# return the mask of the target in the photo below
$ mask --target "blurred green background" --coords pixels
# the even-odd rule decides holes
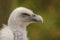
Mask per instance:
[[[30,37],[30,40],[60,40],[60,0],[0,0],[0,29],[2,26],[2,24],[7,24],[7,22],[9,15],[13,9],[17,8],[15,7],[20,7],[21,6],[26,7],[34,11],[34,13],[35,13],[42,16],[44,20],[44,23],[43,24],[39,23],[34,23],[30,24],[27,28],[28,32],[28,37]]]

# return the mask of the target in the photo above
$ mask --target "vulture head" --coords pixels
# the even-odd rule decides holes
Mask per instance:
[[[26,26],[31,23],[35,22],[39,22],[43,23],[43,20],[41,16],[36,14],[31,10],[27,8],[23,7],[19,7],[15,9],[15,11],[14,9],[10,15],[8,22],[8,25],[15,25]]]

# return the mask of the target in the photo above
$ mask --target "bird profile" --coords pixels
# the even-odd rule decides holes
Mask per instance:
[[[27,32],[26,27],[30,24],[35,22],[39,22],[43,23],[43,18],[39,15],[36,14],[31,10],[27,8],[23,7],[19,7],[15,9],[14,9],[10,15],[8,20],[8,24],[6,26],[5,24],[5,28],[4,26],[0,31],[0,40],[29,40],[27,36]]]

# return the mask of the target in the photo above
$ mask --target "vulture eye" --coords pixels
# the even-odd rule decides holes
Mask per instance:
[[[23,16],[30,16],[30,15],[26,13],[22,13]]]

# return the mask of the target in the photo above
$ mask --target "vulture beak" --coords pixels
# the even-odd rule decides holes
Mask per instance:
[[[32,15],[32,20],[35,22],[39,22],[43,23],[43,18],[39,15]]]

